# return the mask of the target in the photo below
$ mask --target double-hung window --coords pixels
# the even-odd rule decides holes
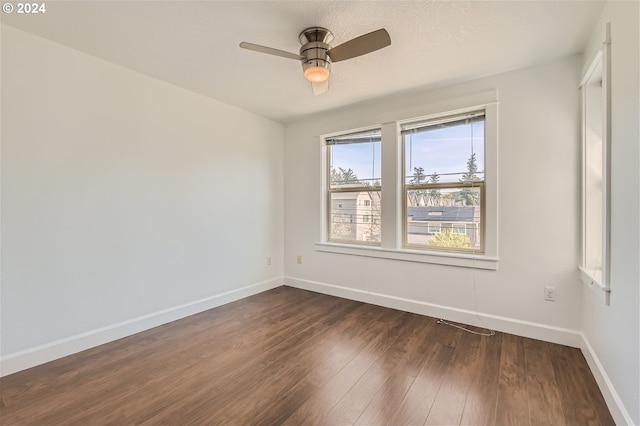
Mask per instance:
[[[404,248],[435,251],[470,253],[484,253],[484,243],[485,165],[485,114],[483,110],[456,115],[402,124],[401,129],[403,149],[404,174],[403,183],[403,226]]]
[[[322,136],[322,161],[323,167],[321,240],[315,244],[317,250],[332,253],[495,270],[498,265],[497,248],[497,177],[497,124],[498,102],[495,90],[420,106],[413,118],[392,113],[383,118],[383,123],[372,124],[364,130],[350,130]]]
[[[366,131],[339,135],[325,138],[327,149],[327,195],[328,241],[335,242],[369,245],[381,245],[381,132],[379,128]]]

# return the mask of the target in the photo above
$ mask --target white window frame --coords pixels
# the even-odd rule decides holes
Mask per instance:
[[[422,250],[426,250],[434,252],[447,252],[480,254],[484,254],[484,206],[485,202],[484,177],[484,164],[482,164],[483,172],[483,179],[472,183],[452,182],[432,184],[427,182],[418,185],[414,184],[409,184],[405,182],[406,178],[403,173],[402,191],[403,207],[403,247],[411,249]],[[477,224],[479,228],[479,236],[480,248],[467,248],[461,249],[457,248],[435,247],[427,247],[421,244],[409,243],[408,239],[409,231],[407,196],[408,191],[415,189],[422,189],[426,190],[437,189],[456,189],[459,188],[479,189],[480,197],[480,222]],[[454,114],[443,116],[432,117],[425,120],[416,120],[405,123],[411,125],[419,125],[423,127],[433,126],[439,123],[445,123],[462,120],[466,118],[482,116],[484,121],[486,121],[484,108],[459,114]],[[403,161],[402,170],[406,171],[406,151],[405,141],[402,137],[402,147]],[[465,230],[462,234],[466,234],[466,225]]]
[[[411,115],[391,114],[392,121],[380,124],[372,122],[370,126],[357,129],[347,129],[343,131],[321,136],[319,146],[322,160],[321,197],[322,220],[320,230],[320,240],[315,245],[317,251],[395,260],[494,270],[498,269],[498,100],[496,90],[483,92],[423,105],[411,110]],[[402,247],[402,225],[403,221],[402,196],[403,173],[402,164],[402,139],[400,135],[400,127],[402,123],[479,110],[485,109],[485,231],[484,254],[470,253],[442,252],[408,249]],[[380,246],[365,246],[332,242],[328,241],[327,216],[328,212],[327,193],[327,150],[324,139],[333,135],[355,132],[370,129],[374,127],[382,127],[382,147],[381,230],[382,240]]]
[[[610,22],[605,25],[605,39],[602,44],[602,49],[598,51],[584,74],[580,84],[582,99],[582,258],[579,266],[582,281],[587,285],[602,302],[609,305],[610,301],[610,220],[611,210],[610,205],[611,163],[611,87],[610,72],[611,68],[610,59]],[[595,102],[601,103],[597,108],[601,109],[600,116],[601,142],[602,146],[601,157],[596,159],[601,163],[602,182],[601,211],[597,213],[601,228],[595,238],[588,226],[590,222],[589,215],[593,213],[589,208],[591,194],[588,187],[588,171],[594,164],[589,154],[592,141],[590,140],[591,110]],[[595,247],[600,253],[601,264],[599,269],[591,266],[592,262],[588,259],[589,251]],[[594,95],[593,86],[601,83],[601,95]]]
[[[327,139],[332,138],[348,137],[356,136],[360,133],[367,133],[380,131],[380,126],[374,126],[368,128],[334,134],[323,138],[325,142],[325,154],[323,163],[325,184],[323,192],[326,194],[326,211],[325,215],[326,229],[325,240],[333,244],[373,246],[380,246],[380,242],[363,240],[358,240],[357,237],[359,226],[364,225],[364,215],[357,212],[357,211],[350,215],[349,224],[355,224],[356,235],[356,239],[339,239],[331,237],[331,220],[332,216],[331,205],[331,200],[332,194],[346,193],[357,194],[364,192],[374,193],[381,193],[381,185],[373,185],[367,186],[364,184],[356,184],[343,187],[336,187],[332,188],[330,182],[330,162],[328,159],[331,147],[326,142]],[[364,201],[357,200],[355,205],[359,207],[369,207],[368,211],[371,219],[367,224],[369,226],[376,226],[370,200],[365,200],[369,202],[369,206],[366,206]],[[342,208],[342,202],[338,202],[338,208]]]

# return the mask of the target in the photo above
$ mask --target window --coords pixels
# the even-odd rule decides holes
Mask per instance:
[[[327,147],[328,207],[328,241],[356,244],[379,245],[381,240],[381,138],[381,129],[376,129],[362,132],[339,135],[325,139]],[[361,219],[354,222],[353,216]]]
[[[497,92],[493,90],[420,106],[418,118],[386,116],[384,124],[373,124],[364,130],[351,130],[322,137],[322,207],[321,240],[315,244],[317,251],[416,262],[496,270],[498,265],[497,249],[498,189],[497,181],[498,109]]]
[[[408,248],[443,251],[483,253],[483,217],[485,169],[484,134],[485,115],[483,110],[463,114],[403,124],[401,128],[404,168],[403,200],[404,204],[403,225],[404,246]],[[428,222],[436,217],[449,225],[434,232],[435,228]],[[425,229],[424,223],[429,223]]]
[[[591,287],[602,301],[608,304],[609,286],[608,272],[609,256],[610,212],[609,193],[610,181],[609,177],[610,165],[610,106],[609,55],[608,51],[609,43],[605,41],[603,48],[596,56],[581,82],[583,109],[583,124],[582,187],[582,257],[581,268],[583,281]],[[609,40],[609,28],[607,23],[606,40]]]
[[[427,223],[427,234],[432,235],[441,231],[441,224],[439,223]]]
[[[466,234],[466,224],[464,223],[455,223],[451,225],[452,232],[462,234]]]

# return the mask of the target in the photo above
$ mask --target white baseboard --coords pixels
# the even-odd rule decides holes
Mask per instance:
[[[635,424],[629,413],[626,409],[595,352],[589,341],[584,333],[580,333],[582,338],[582,342],[581,349],[589,367],[601,391],[616,424],[621,425],[631,425]]]
[[[283,277],[273,279],[250,285],[170,308],[145,315],[122,322],[83,333],[11,354],[0,358],[0,377],[20,371],[109,342],[183,318],[283,285]]]
[[[292,277],[284,277],[284,285],[349,299],[405,311],[489,329],[578,348],[581,347],[582,341],[581,333],[579,331],[505,317],[472,311],[420,301],[333,285],[314,281],[299,279]]]

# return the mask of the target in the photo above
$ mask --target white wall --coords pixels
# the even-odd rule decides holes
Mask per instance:
[[[623,405],[620,422],[630,424],[640,424],[640,209],[640,125],[640,69],[639,65],[640,37],[640,8],[638,2],[615,2],[611,1],[605,7],[584,56],[584,67],[588,66],[604,39],[604,28],[606,21],[611,23],[612,138],[611,179],[611,285],[610,306],[606,306],[587,288],[583,288],[583,329],[587,340],[593,349],[595,359],[601,364],[593,363],[592,368],[600,368],[600,372],[595,371],[601,387],[610,386]]]
[[[455,316],[462,310],[485,312],[484,324],[503,329],[510,323],[508,330],[578,346],[581,314],[581,286],[577,268],[579,257],[579,152],[579,93],[578,88],[581,58],[576,56],[555,62],[429,91],[407,93],[323,114],[288,124],[285,131],[285,283],[404,308],[417,307],[416,311],[472,320],[474,315]],[[320,239],[321,211],[320,205],[321,153],[319,135],[418,116],[427,104],[488,91],[498,90],[499,225],[498,244],[500,261],[497,271],[491,271],[318,252],[313,245]],[[557,302],[545,302],[542,289],[548,285],[557,287]],[[303,264],[296,264],[296,255],[303,255]],[[498,316],[507,321],[492,321],[490,316]]]
[[[211,307],[217,294],[232,300],[236,290],[258,284],[254,291],[281,284],[283,243],[283,125],[3,25],[2,30],[2,218],[1,353],[7,362],[25,353],[74,339],[146,316],[205,299],[210,303],[192,309]],[[273,266],[267,266],[266,257],[272,257]],[[120,334],[136,329],[124,327]],[[251,292],[245,288],[237,297]]]

